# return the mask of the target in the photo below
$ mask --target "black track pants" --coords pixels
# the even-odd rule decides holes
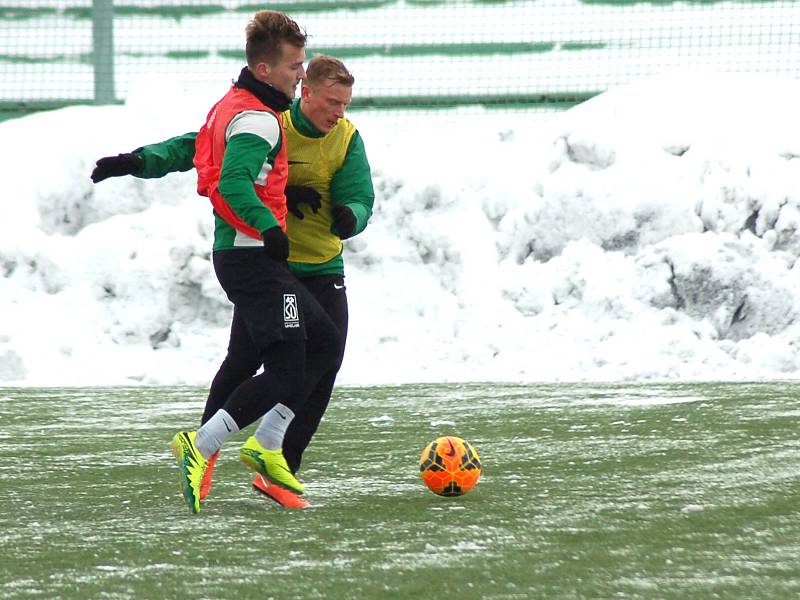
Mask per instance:
[[[215,271],[222,287],[235,307],[227,355],[213,381],[203,418],[203,423],[220,408],[224,408],[236,421],[240,429],[254,422],[279,401],[299,414],[310,393],[322,379],[339,368],[341,348],[339,331],[313,296],[298,282],[285,263],[272,260],[259,248],[215,251],[213,257]],[[265,368],[263,373],[253,376],[262,363]]]
[[[301,282],[321,305],[338,329],[340,342],[335,368],[327,371],[320,377],[316,386],[310,390],[305,402],[288,428],[284,441],[283,452],[289,466],[295,474],[299,469],[302,456],[316,431],[329,403],[337,374],[344,355],[348,326],[348,305],[343,275],[301,278]],[[312,360],[310,354],[308,360]]]

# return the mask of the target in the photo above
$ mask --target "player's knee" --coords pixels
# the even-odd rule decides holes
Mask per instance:
[[[326,362],[335,362],[340,361],[341,347],[341,334],[332,322],[328,321],[324,321],[309,334],[306,346],[308,354],[314,354],[325,358]]]
[[[302,389],[303,385],[306,361],[306,345],[302,339],[296,340],[284,340],[271,344],[266,351],[264,360],[265,368],[278,377],[287,392],[298,388]]]
[[[225,377],[231,379],[236,379],[243,380],[253,376],[257,372],[261,365],[261,360],[256,357],[233,354],[229,353],[224,360],[220,368],[219,373]]]

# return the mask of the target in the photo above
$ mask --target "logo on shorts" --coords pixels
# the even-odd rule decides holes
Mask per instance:
[[[299,327],[299,316],[297,300],[295,294],[283,294],[283,301],[284,328],[295,328]]]

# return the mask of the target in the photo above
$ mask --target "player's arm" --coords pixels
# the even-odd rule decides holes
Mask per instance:
[[[133,175],[140,178],[160,178],[172,172],[181,172],[190,170],[193,166],[196,132],[190,132],[161,142],[140,147],[132,152],[102,158],[97,161],[91,176],[92,182],[97,183],[108,178],[129,175]]]
[[[218,190],[233,211],[247,224],[261,232],[279,225],[271,210],[265,206],[255,192],[253,184],[264,185],[271,169],[282,142],[280,127],[276,119],[272,114],[261,111],[249,111],[239,115],[230,122],[226,133],[227,143],[223,159]]]
[[[195,140],[198,132],[191,132],[171,138],[162,142],[147,145],[133,151],[142,157],[143,161],[142,167],[136,176],[142,178],[159,178],[173,172],[186,172],[194,167],[193,161],[195,152]]]
[[[334,232],[340,235],[343,239],[357,234],[365,229],[371,216],[375,197],[370,168],[363,141],[357,131],[351,138],[343,165],[334,175],[331,181],[331,202],[334,213]],[[341,205],[349,209],[350,217],[345,210],[335,208]],[[347,231],[349,226],[353,227]]]

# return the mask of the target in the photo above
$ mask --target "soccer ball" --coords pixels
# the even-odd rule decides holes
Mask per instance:
[[[446,436],[437,439],[429,443],[422,452],[419,463],[422,480],[431,491],[440,496],[459,496],[468,492],[477,484],[481,474],[481,463],[477,452],[472,445],[459,437],[451,436]]]

